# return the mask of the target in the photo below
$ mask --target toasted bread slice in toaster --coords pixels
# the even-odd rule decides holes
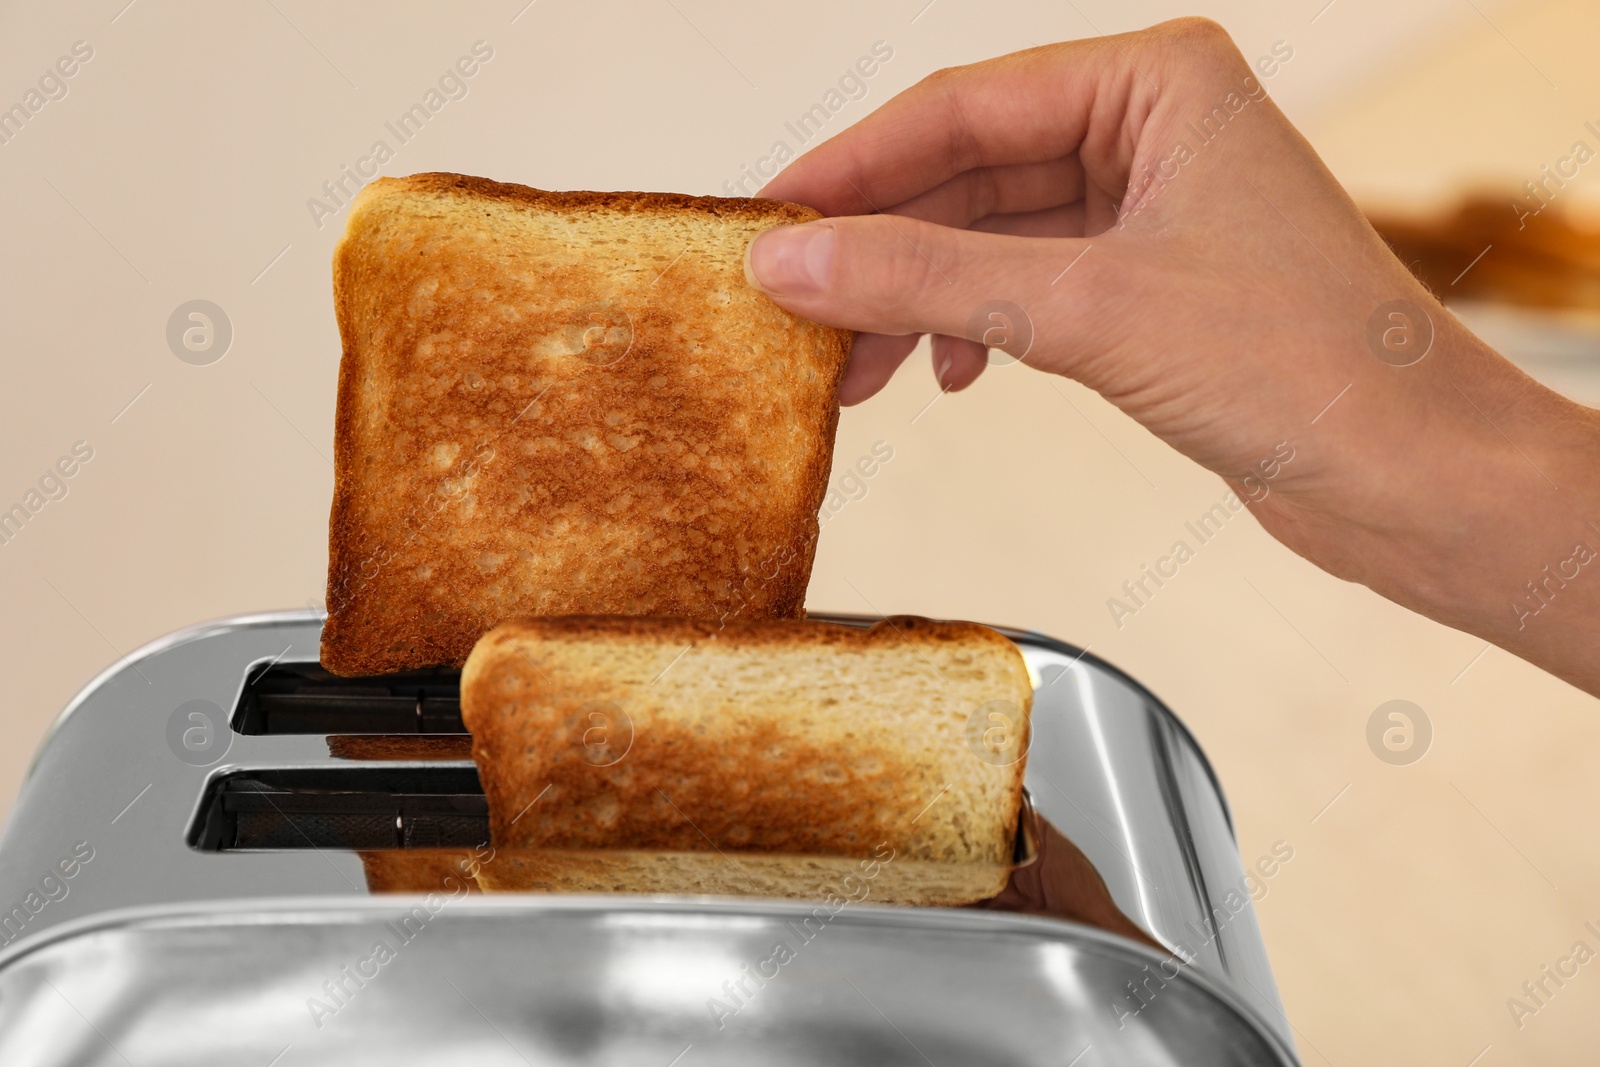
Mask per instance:
[[[1017,827],[1032,689],[1024,658],[1011,641],[985,626],[903,617],[887,619],[867,629],[817,621],[713,622],[660,618],[568,617],[508,620],[479,641],[462,673],[461,704],[489,807],[491,842],[498,856],[509,851],[526,870],[489,862],[478,879],[488,888],[560,884],[563,870],[582,886],[668,891],[649,879],[665,872],[732,886],[781,883],[786,876],[800,886],[816,885],[809,857],[892,860],[892,864],[943,865],[922,892],[895,873],[895,898],[908,903],[961,903],[995,895],[1006,885]],[[650,853],[698,853],[717,870],[694,872],[681,861],[649,860]],[[549,871],[528,850],[550,850]]]
[[[782,202],[643,193],[553,193],[449,173],[376,180],[356,197],[334,261],[335,306],[342,339],[323,665],[335,674],[360,675],[463,662],[479,636],[507,617],[581,612],[722,619],[799,617],[808,581],[838,415],[837,392],[852,334],[797,318],[746,283],[741,261],[748,242],[765,228],[817,218],[814,210]]]

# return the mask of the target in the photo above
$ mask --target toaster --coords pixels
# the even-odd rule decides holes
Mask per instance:
[[[322,614],[303,610],[232,618],[184,629],[141,648],[95,678],[65,709],[38,751],[0,845],[0,1059],[8,1067],[473,1063],[475,1067],[639,1064],[680,1067],[733,1064],[1294,1065],[1298,1063],[1254,912],[1254,892],[1284,855],[1244,867],[1218,781],[1194,738],[1159,700],[1114,667],[1046,635],[996,626],[1023,652],[1035,690],[1025,772],[1026,798],[1007,892],[977,907],[927,908],[873,903],[869,888],[824,902],[740,897],[472,892],[471,864],[489,861],[487,809],[460,716],[457,671],[424,671],[367,679],[336,678],[317,667]],[[812,616],[865,627],[872,617]]]

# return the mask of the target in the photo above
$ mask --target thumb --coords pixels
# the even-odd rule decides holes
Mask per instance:
[[[1045,369],[1064,371],[1072,361],[1068,352],[1096,346],[1099,299],[1117,257],[1095,249],[1107,240],[1030,237],[956,229],[908,217],[880,215],[838,217],[771,229],[758,235],[746,250],[746,279],[788,311],[825,324],[872,334],[901,335],[927,333],[968,339]]]

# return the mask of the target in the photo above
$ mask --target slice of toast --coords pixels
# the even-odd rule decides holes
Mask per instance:
[[[478,637],[508,616],[574,613],[657,614],[716,619],[798,617],[802,612],[838,415],[836,394],[852,335],[795,317],[746,284],[741,261],[748,242],[763,229],[818,217],[811,209],[781,202],[642,193],[553,193],[449,173],[373,181],[356,198],[334,260],[335,303],[342,340],[323,666],[340,675],[367,675],[433,665],[461,665]]]
[[[612,853],[620,859],[607,870],[580,870],[583,882],[666,892],[649,881],[652,865],[626,853],[714,853],[731,866],[723,883],[747,881],[739,856],[880,858],[886,848],[900,864],[934,863],[979,874],[943,879],[958,889],[923,892],[898,886],[894,899],[916,903],[958,903],[994,895],[1006,884],[1016,832],[1032,690],[1025,662],[1012,642],[985,626],[899,617],[866,629],[816,621],[710,622],[661,618],[570,618],[516,619],[502,624],[479,641],[461,675],[461,705],[489,806],[491,842],[500,855],[531,849]],[[791,875],[807,886],[816,880],[797,861]],[[761,860],[761,878],[781,877],[783,868]],[[488,888],[505,888],[505,877],[490,864]]]

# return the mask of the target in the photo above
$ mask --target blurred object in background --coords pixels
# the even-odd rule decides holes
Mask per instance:
[[[1365,76],[1323,99],[1297,101],[1296,121],[1401,260],[1474,332],[1541,381],[1587,404],[1600,404],[1600,114],[1600,68],[1591,55],[1600,29],[1600,5],[1591,0],[1519,0],[1495,4],[1477,0],[1440,13],[1426,31],[1410,37],[1405,51],[1374,62]],[[1314,63],[1319,41],[1308,34],[1294,43]],[[1357,26],[1347,12],[1335,26]],[[1338,6],[1316,25],[1327,26]]]
[[[1525,189],[1513,195],[1483,191],[1468,196],[1452,211],[1429,216],[1395,211],[1368,211],[1371,222],[1399,257],[1470,329],[1541,381],[1585,403],[1600,404],[1600,228]],[[1546,197],[1560,189],[1546,185]]]
[[[1440,299],[1452,304],[1459,301],[1501,303],[1548,309],[1580,309],[1600,315],[1600,231],[1583,228],[1559,207],[1522,195],[1510,196],[1484,192],[1467,197],[1451,214],[1432,218],[1368,212],[1372,223],[1399,257]]]

